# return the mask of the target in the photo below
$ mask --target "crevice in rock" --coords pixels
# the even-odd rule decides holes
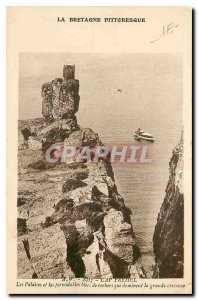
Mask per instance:
[[[17,218],[17,230],[18,236],[20,236],[26,234],[28,232],[27,223],[26,224],[27,220],[22,218]]]
[[[85,277],[85,274],[86,270],[85,265],[83,260],[79,254],[79,247],[78,243],[70,245],[68,243],[67,246],[67,260],[68,264],[75,275],[76,278]]]
[[[27,257],[30,262],[31,266],[33,270],[32,279],[37,279],[38,277],[37,273],[35,271],[33,266],[31,262],[31,258],[30,249],[29,241],[28,239],[24,239],[23,242],[24,249],[26,253]]]
[[[108,264],[113,275],[113,278],[129,278],[130,276],[129,268],[129,264],[125,261],[121,259],[114,254],[108,250],[106,249],[104,253],[104,259]]]

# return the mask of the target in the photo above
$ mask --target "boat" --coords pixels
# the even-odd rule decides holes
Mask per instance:
[[[144,140],[150,142],[154,142],[154,137],[149,133],[139,130],[140,131],[136,131],[134,135],[134,139],[138,141],[140,141]]]

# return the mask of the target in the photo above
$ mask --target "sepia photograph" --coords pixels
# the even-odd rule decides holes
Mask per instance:
[[[183,278],[183,260],[184,235],[183,153],[182,86],[182,60],[180,55],[166,54],[122,54],[118,55],[92,54],[53,54],[21,53],[19,59],[19,99],[18,144],[17,253],[17,277],[22,279],[41,278],[137,278]]]

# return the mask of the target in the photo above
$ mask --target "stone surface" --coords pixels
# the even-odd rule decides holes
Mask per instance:
[[[39,278],[85,277],[94,278],[123,277],[134,277],[141,276],[133,249],[135,242],[130,216],[130,211],[126,210],[122,197],[118,194],[110,162],[101,159],[97,164],[92,162],[67,164],[59,163],[51,165],[43,160],[42,151],[27,149],[19,151],[19,184],[18,217],[25,220],[24,231],[19,228],[18,251],[18,274],[19,278],[32,278],[33,274]],[[29,243],[31,259],[28,259],[23,246],[23,239],[28,239]],[[76,133],[76,143],[79,136],[78,144],[82,145],[83,129],[70,134]],[[91,136],[98,138],[90,139],[91,145],[99,142],[99,138],[91,130],[85,131],[88,135],[91,131]],[[46,135],[49,130],[44,130],[41,134],[37,132],[38,136]],[[90,140],[86,137],[86,143]]]
[[[51,122],[54,120],[61,118],[67,119],[73,117],[78,110],[80,98],[79,93],[79,81],[75,77],[75,66],[71,65],[64,65],[63,72],[63,78],[57,78],[49,82],[42,85],[42,93],[41,91],[42,98],[42,114],[47,122]]]
[[[63,70],[63,75],[64,79],[74,79],[75,77],[75,65],[64,65]]]
[[[133,240],[131,232],[132,228],[131,227],[131,223],[125,222],[123,212],[115,210],[116,209],[110,209],[109,213],[104,217],[105,239],[106,244],[108,245],[108,249],[121,259],[125,260],[126,262],[131,263],[133,262],[133,244],[134,240]],[[126,245],[123,248],[122,245]]]
[[[49,121],[53,120],[52,109],[52,101],[53,93],[52,84],[50,83],[46,83],[42,85],[42,93],[41,91],[42,99],[42,114],[46,121],[51,122]]]
[[[183,183],[182,177],[183,169],[183,140],[182,136],[180,142],[178,145],[173,151],[171,159],[169,165],[169,180],[166,188],[164,201],[163,202],[158,217],[153,239],[154,252],[155,256],[156,266],[154,274],[154,277],[165,278],[183,278],[184,252],[184,206]]]
[[[118,193],[111,164],[108,157],[95,162],[83,158],[83,162],[78,162],[75,156],[68,160],[61,160],[61,151],[54,151],[51,155],[59,159],[54,164],[46,160],[46,152],[49,147],[54,144],[60,145],[61,149],[65,146],[75,146],[79,151],[84,147],[89,147],[92,157],[97,146],[103,145],[97,134],[91,128],[80,128],[75,117],[79,104],[79,82],[75,78],[75,66],[65,65],[63,71],[63,78],[58,78],[42,85],[42,95],[43,99],[42,108],[43,119],[19,121],[19,135],[18,196],[17,204],[18,210],[18,278],[64,278],[73,277],[106,278],[112,277],[117,278],[142,277],[142,271],[137,261],[139,253],[135,241],[131,220],[131,211],[125,206],[123,198]]]
[[[34,150],[38,150],[42,149],[42,140],[36,137],[30,136],[28,139],[28,145],[29,149]]]

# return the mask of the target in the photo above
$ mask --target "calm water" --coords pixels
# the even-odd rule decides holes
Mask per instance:
[[[173,149],[179,141],[182,128],[182,122],[181,103],[179,97],[174,98],[169,90],[170,98],[165,98],[168,96],[166,92],[157,98],[154,91],[155,97],[151,98],[149,94],[149,100],[141,100],[141,102],[136,98],[130,101],[125,100],[132,98],[131,93],[132,88],[128,88],[122,93],[112,92],[104,90],[98,94],[96,92],[93,98],[98,99],[98,106],[95,100],[86,111],[80,110],[78,114],[79,124],[86,127],[90,127],[98,133],[102,141],[107,145],[125,145],[129,146],[134,145],[147,145],[153,162],[146,164],[113,163],[113,168],[115,173],[115,177],[119,192],[125,198],[125,204],[132,209],[132,220],[137,242],[140,247],[143,254],[148,255],[152,255],[152,239],[157,218],[164,196],[169,174],[169,161],[171,157]],[[155,143],[151,144],[146,142],[139,143],[133,140],[133,135],[138,126],[155,136]],[[99,105],[101,97],[106,100]],[[176,94],[174,89],[172,94]],[[83,102],[81,106],[83,109]]]
[[[117,162],[113,163],[113,167],[117,186],[120,194],[124,197],[126,205],[132,209],[132,220],[137,243],[141,248],[142,253],[152,255],[152,240],[157,217],[165,194],[165,190],[169,175],[168,164],[171,157],[172,150],[178,142],[179,140],[182,128],[179,124],[176,124],[174,119],[169,118],[169,126],[160,128],[154,124],[149,123],[149,131],[155,136],[155,143],[151,144],[146,142],[139,143],[133,140],[133,134],[139,124],[135,122],[134,126],[133,124],[132,117],[127,119],[125,116],[120,123],[115,121],[113,117],[111,118],[107,117],[114,129],[113,131],[101,123],[92,127],[92,128],[98,132],[102,141],[107,145],[125,145],[129,146],[133,145],[148,146],[148,150],[152,160],[152,162],[148,164],[138,163],[121,163]],[[85,123],[92,121],[86,118]]]

